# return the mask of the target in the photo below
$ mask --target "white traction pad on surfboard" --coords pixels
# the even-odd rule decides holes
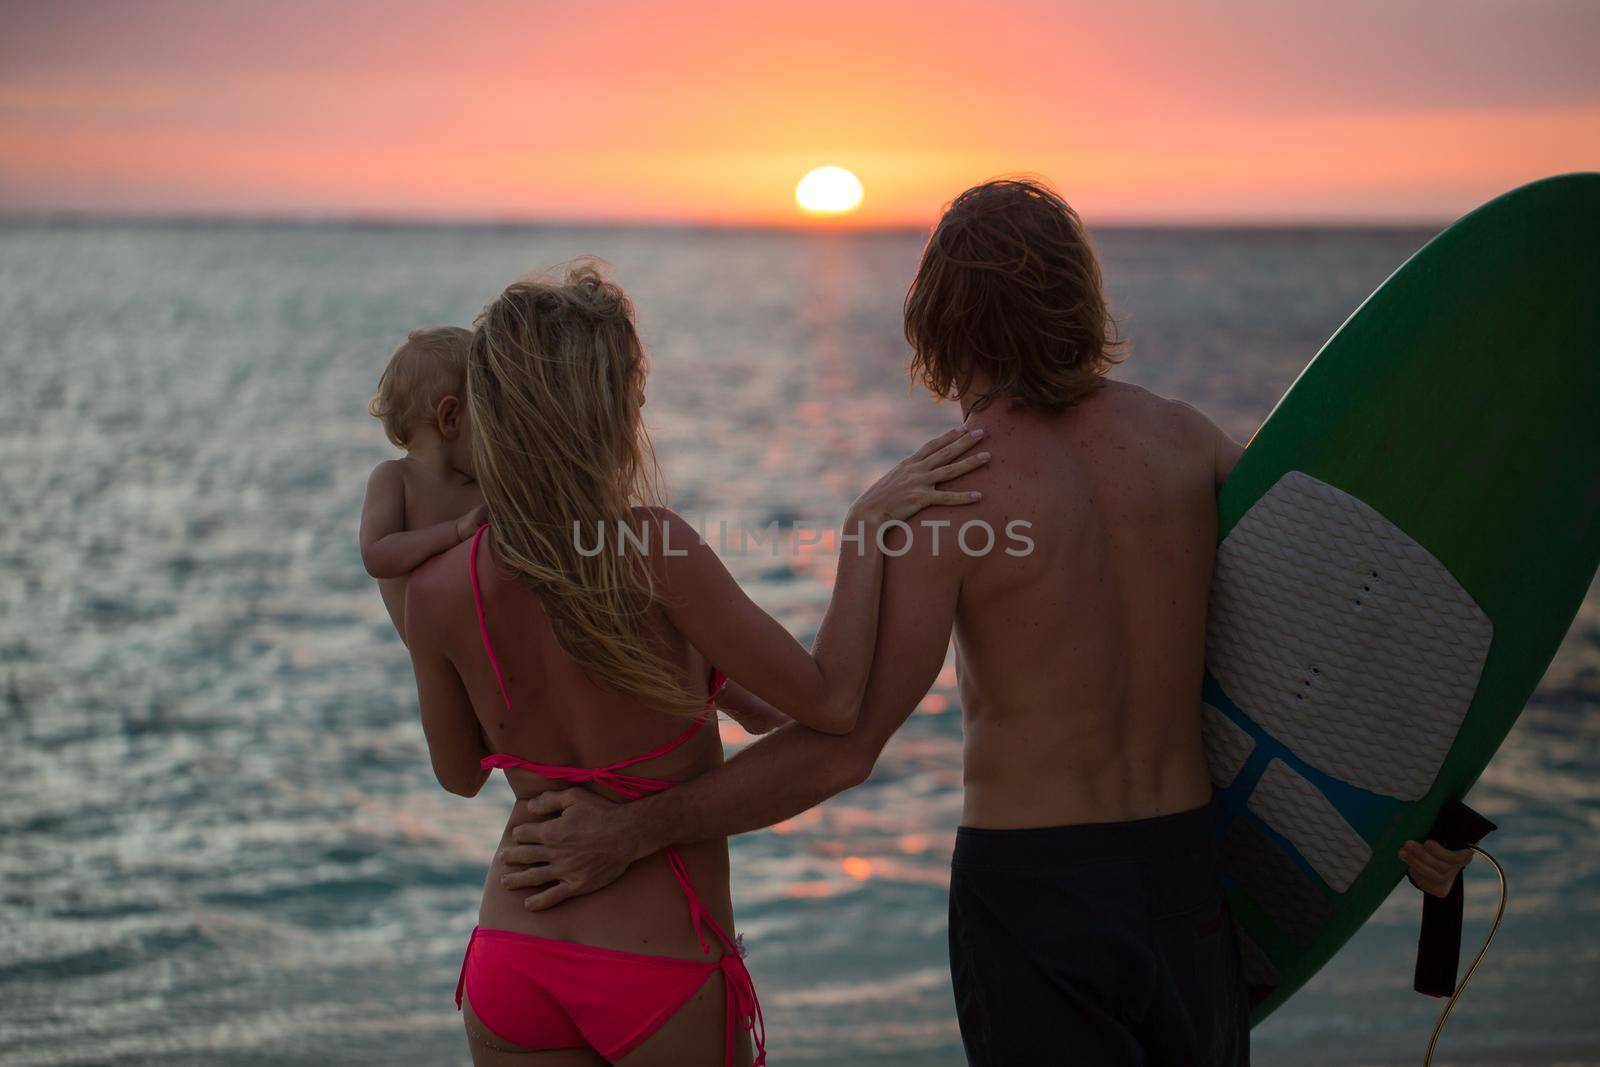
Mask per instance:
[[[1208,704],[1202,704],[1203,738],[1208,766],[1213,781],[1220,789],[1230,785],[1253,751],[1254,743],[1249,734],[1220,711]]]
[[[1207,637],[1207,666],[1234,704],[1311,766],[1360,788],[1404,800],[1419,800],[1430,788],[1472,701],[1493,634],[1492,622],[1438,560],[1367,504],[1300,471],[1285,474],[1235,525],[1218,548]]]
[[[1324,881],[1338,892],[1345,892],[1371,861],[1371,848],[1313,784],[1281,761],[1274,759],[1268,765],[1248,800],[1248,808],[1267,825],[1288,839]]]

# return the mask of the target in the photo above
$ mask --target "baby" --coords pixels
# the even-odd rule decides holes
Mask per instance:
[[[465,391],[466,361],[471,332],[459,327],[429,326],[412,330],[385,368],[368,412],[381,420],[389,440],[406,452],[404,457],[381,462],[370,476],[363,505],[359,536],[362,559],[368,574],[377,579],[386,608],[403,642],[406,577],[421,563],[470,537],[489,515],[473,473],[470,423]]]
[[[470,330],[432,325],[413,330],[392,357],[379,382],[378,392],[369,405],[369,412],[382,421],[389,439],[407,455],[380,463],[370,477],[363,507],[359,538],[363,562],[368,573],[376,579],[395,628],[404,642],[405,585],[408,574],[425,561],[470,537],[489,516],[472,469],[470,416],[465,398],[465,372]],[[790,721],[781,711],[731,681],[718,696],[717,705],[751,734],[762,734]]]

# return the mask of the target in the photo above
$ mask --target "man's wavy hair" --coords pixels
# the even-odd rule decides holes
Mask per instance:
[[[988,384],[970,400],[977,410],[1000,398],[1042,411],[1059,411],[1090,393],[1120,356],[1115,324],[1104,297],[1097,258],[1077,213],[1040,179],[1022,176],[988,181],[961,193],[946,209],[927,244],[904,304],[904,333],[913,351],[910,370],[938,397],[951,398],[971,394],[974,380]]]

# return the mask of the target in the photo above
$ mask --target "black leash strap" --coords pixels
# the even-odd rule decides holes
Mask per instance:
[[[1425,893],[1414,981],[1415,991],[1434,997],[1448,997],[1455,991],[1460,952],[1464,897],[1462,877],[1458,874],[1447,897],[1441,898]],[[1458,850],[1476,844],[1497,826],[1459,801],[1449,800],[1442,808],[1428,836],[1448,848]]]

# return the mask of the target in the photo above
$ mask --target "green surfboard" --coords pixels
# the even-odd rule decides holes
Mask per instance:
[[[1225,885],[1259,1022],[1297,990],[1352,936],[1403,877],[1398,846],[1426,835],[1444,801],[1464,796],[1508,733],[1559,646],[1600,564],[1600,174],[1573,174],[1535,182],[1493,200],[1446,229],[1397,270],[1327,342],[1263,423],[1219,496],[1219,549],[1210,609],[1204,707],[1208,759],[1219,797]]]

